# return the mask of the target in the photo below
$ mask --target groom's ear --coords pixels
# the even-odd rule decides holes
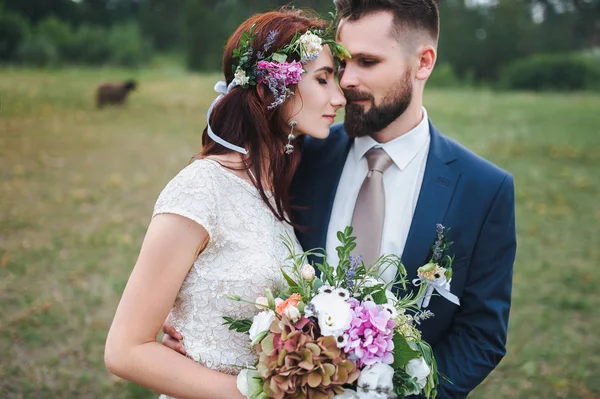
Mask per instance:
[[[424,80],[428,79],[432,72],[437,58],[437,54],[435,48],[431,45],[424,45],[419,49],[418,54],[418,64],[416,74],[416,78],[419,80]]]

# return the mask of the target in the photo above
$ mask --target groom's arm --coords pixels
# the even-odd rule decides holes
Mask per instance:
[[[186,356],[186,351],[182,343],[183,338],[181,334],[177,331],[176,331],[171,322],[168,316],[163,325],[162,330],[164,334],[162,338],[161,343],[166,347],[172,350],[180,353]]]
[[[504,356],[511,299],[513,267],[516,249],[514,183],[511,176],[507,175],[494,198],[490,211],[480,232],[473,254],[464,290],[461,299],[461,305],[455,316],[449,333],[433,348],[440,372],[451,380],[453,384],[440,380],[439,398],[463,398],[486,378]]]

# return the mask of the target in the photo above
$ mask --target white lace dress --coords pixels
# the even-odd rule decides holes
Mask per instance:
[[[166,213],[178,214],[195,221],[203,226],[209,233],[210,239],[206,247],[193,264],[182,286],[170,315],[174,328],[183,335],[183,344],[189,357],[205,366],[225,373],[236,374],[240,370],[232,365],[254,364],[258,357],[251,351],[248,335],[228,330],[223,323],[223,316],[251,318],[258,310],[252,305],[227,299],[226,295],[234,294],[250,300],[264,295],[265,288],[278,289],[285,285],[279,269],[289,254],[280,237],[287,235],[293,238],[297,251],[301,250],[290,225],[277,220],[261,198],[256,188],[213,160],[205,159],[195,161],[184,169],[168,183],[156,202],[154,215]],[[161,399],[168,398],[162,394]]]

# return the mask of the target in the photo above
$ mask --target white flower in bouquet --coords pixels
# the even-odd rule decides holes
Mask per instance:
[[[396,295],[390,290],[386,290],[386,297],[389,305],[394,306],[398,303],[398,299]]]
[[[384,309],[388,311],[391,315],[392,320],[393,319],[396,319],[398,315],[398,312],[395,306],[391,305],[388,303],[382,305]]]
[[[258,309],[262,310],[266,310],[264,309],[268,308],[268,300],[266,297],[262,296],[260,297],[258,297],[255,301],[255,305]]]
[[[393,392],[393,381],[394,369],[389,365],[382,363],[376,363],[363,369],[362,369],[357,383],[358,389],[357,391],[361,399],[386,399],[394,395]]]
[[[334,294],[340,297],[345,300],[349,299],[350,297],[350,293],[347,289],[343,288],[337,288],[334,290]]]
[[[398,302],[398,298],[389,290],[386,290],[385,295],[386,293],[387,303],[382,305],[384,308],[390,312],[392,318],[395,319],[398,315],[398,311],[396,306]]]
[[[308,281],[312,281],[315,277],[315,270],[313,266],[309,264],[306,264],[302,266],[301,271],[301,275],[304,280]]]
[[[363,301],[364,302],[371,301],[369,302],[374,302],[374,299],[371,294],[364,296]]]
[[[256,370],[246,369],[242,369],[237,377],[236,384],[239,391],[247,398],[257,398],[263,391],[263,383],[258,372]]]
[[[334,288],[328,285],[323,285],[319,288],[318,293],[319,294],[330,294],[334,293]]]
[[[345,389],[342,393],[334,395],[334,399],[360,399],[360,398],[357,392],[353,390],[349,389]]]
[[[363,280],[359,289],[359,295],[364,298],[368,297],[373,298],[369,295],[364,296],[365,292],[365,289],[371,288],[377,285],[385,285],[385,282],[381,279],[376,278],[371,276],[367,276]],[[393,298],[393,293],[386,291],[386,298],[387,296],[388,302],[392,296]]]
[[[350,304],[340,297],[341,296],[326,293],[322,293],[315,296],[305,308],[305,315],[308,317],[316,317],[318,321],[319,327],[323,336],[329,336],[340,337],[349,328],[352,320],[352,314]]]
[[[406,373],[411,377],[417,379],[417,383],[419,387],[419,391],[411,392],[408,394],[419,394],[421,390],[425,386],[427,382],[427,378],[431,371],[429,367],[423,357],[419,357],[418,359],[413,359],[408,362],[406,369]]]
[[[284,311],[284,315],[293,323],[295,323],[299,321],[302,315],[297,307],[290,305],[286,307]]]
[[[252,324],[249,331],[249,335],[253,345],[257,342],[254,341],[257,340],[264,332],[268,331],[272,323],[276,318],[275,313],[270,310],[261,312],[254,316]]]
[[[384,283],[383,281],[378,279],[371,276],[368,276],[364,278],[362,284],[362,288],[369,288],[374,286],[378,284],[382,284]]]
[[[398,299],[394,293],[390,290],[386,289],[385,294],[386,295],[387,303],[381,305],[389,312],[394,320],[398,315],[397,307]],[[366,288],[370,288],[378,284],[384,284],[384,282],[373,277],[366,277],[362,286],[363,291]],[[374,301],[373,296],[371,295],[366,295],[363,297],[363,301]]]

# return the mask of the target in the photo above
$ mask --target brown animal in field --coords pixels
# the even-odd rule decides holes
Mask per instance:
[[[136,89],[137,83],[133,80],[129,80],[121,83],[111,82],[101,83],[96,90],[96,104],[98,108],[100,108],[107,104],[118,105],[124,104],[130,92]]]

